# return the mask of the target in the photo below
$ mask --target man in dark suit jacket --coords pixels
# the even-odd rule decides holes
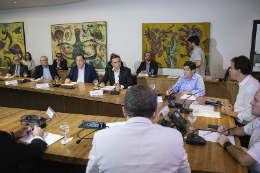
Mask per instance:
[[[57,53],[56,55],[57,59],[54,60],[52,65],[54,65],[52,66],[58,70],[68,70],[67,63],[66,59],[64,59],[62,54],[61,53]]]
[[[8,77],[14,76],[15,77],[19,76],[23,76],[25,72],[26,73],[28,74],[28,69],[27,65],[25,65],[21,64],[21,59],[17,56],[16,55],[13,59],[14,65],[11,65],[10,68],[9,67],[7,74],[8,72]]]
[[[140,73],[147,74],[151,73],[151,69],[155,69],[154,70],[153,74],[156,75],[158,71],[158,63],[156,61],[152,61],[151,58],[151,53],[148,52],[144,54],[146,55],[144,56],[145,60],[143,63],[142,61],[139,67],[136,72],[138,74]]]
[[[49,65],[48,64],[48,58],[46,56],[42,56],[40,59],[41,65],[36,66],[35,70],[32,76],[34,78],[42,78],[42,77],[46,79],[54,79],[54,76],[58,76],[59,78],[59,76],[56,69],[53,66]]]
[[[65,83],[71,83],[71,81],[77,82],[92,83],[93,83],[93,80],[96,79],[98,80],[98,77],[94,67],[91,65],[89,65],[85,64],[85,59],[83,55],[78,55],[76,58],[76,60],[77,66],[71,68],[70,73],[66,76]]]
[[[133,81],[131,71],[129,68],[122,66],[121,65],[121,60],[119,55],[113,54],[115,55],[111,56],[110,60],[112,67],[108,67],[106,68],[106,72],[102,80],[101,81],[100,87],[104,87],[107,82],[109,81],[111,86],[112,85],[118,87],[122,87],[119,85],[123,85],[127,90],[128,86],[129,86],[133,85]]]
[[[35,126],[34,129],[33,134],[32,134],[34,138],[31,143],[27,145],[22,143],[19,143],[15,140],[28,134],[32,131],[30,127],[28,126],[22,126],[21,128],[13,132],[7,133],[9,132],[0,131],[0,172],[21,172],[18,167],[18,165],[27,162],[29,163],[35,160],[35,159],[40,158],[45,149],[47,145],[46,142],[44,142],[42,138],[44,133],[42,129],[39,127]]]

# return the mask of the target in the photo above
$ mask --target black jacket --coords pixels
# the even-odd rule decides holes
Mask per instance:
[[[20,73],[19,74],[22,78],[23,74],[24,73],[26,72],[28,75],[28,66],[26,65],[20,64]],[[10,68],[9,68],[7,73],[11,74],[12,75],[16,74],[15,73],[15,71],[16,65],[11,65]]]
[[[68,70],[67,63],[66,59],[62,59],[64,60],[60,62],[59,67],[61,67],[60,71],[61,70]],[[57,69],[57,65],[56,58],[53,62],[52,66],[56,69]]]
[[[119,79],[119,84],[124,86],[125,90],[126,88],[127,90],[128,86],[132,86],[133,85],[133,81],[131,71],[132,70],[126,67],[122,66],[121,66],[120,70]],[[111,69],[114,67],[107,67],[106,70],[106,72],[102,80],[101,79],[101,83],[104,82],[105,84],[109,81],[111,86],[113,86],[115,82],[114,73],[115,72]]]
[[[152,74],[156,75],[158,71],[158,63],[155,61],[151,61],[150,64],[149,72],[151,72],[151,69],[154,69],[154,73]],[[138,75],[142,70],[146,70],[146,61],[143,62],[142,61],[139,67],[136,72]]]
[[[34,78],[41,78],[43,75],[43,69],[42,65],[37,65],[39,66],[36,66],[35,70],[32,76]],[[49,67],[50,73],[53,79],[54,79],[54,76],[59,76],[57,72],[56,68],[52,67],[54,66],[48,65]]]
[[[14,139],[13,139],[9,133],[2,131],[0,131],[0,172],[16,172],[18,168],[18,166],[16,165],[26,162],[30,162],[36,160],[34,159],[40,158],[44,151],[47,145],[43,140],[37,138],[32,140],[31,144],[25,145],[27,144],[19,143]]]

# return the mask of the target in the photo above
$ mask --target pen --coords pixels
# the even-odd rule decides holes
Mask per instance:
[[[220,111],[220,116],[222,120],[222,115]]]
[[[33,134],[33,133],[32,131],[29,135],[29,136]]]
[[[214,132],[212,131],[209,132],[203,135],[204,136],[208,135],[209,134]]]

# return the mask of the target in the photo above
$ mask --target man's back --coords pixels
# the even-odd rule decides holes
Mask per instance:
[[[196,73],[201,75],[204,79],[205,77],[205,71],[206,67],[205,54],[202,48],[200,47],[196,47],[198,48],[194,49],[193,53],[192,53],[190,61],[195,62],[199,60],[201,61],[201,66],[198,68],[196,68]]]
[[[115,173],[130,172],[149,173],[158,172],[162,173],[167,172],[178,172],[189,173],[190,169],[186,154],[183,145],[183,139],[181,134],[177,130],[155,124],[152,124],[150,119],[143,117],[135,117],[129,119],[125,125],[97,132],[94,137],[93,143],[93,147],[90,153],[88,165],[86,172],[108,172]]]

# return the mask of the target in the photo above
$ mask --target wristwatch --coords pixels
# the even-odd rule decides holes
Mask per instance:
[[[224,148],[226,151],[226,147],[230,146],[231,144],[232,146],[231,142],[225,142],[224,144]]]

